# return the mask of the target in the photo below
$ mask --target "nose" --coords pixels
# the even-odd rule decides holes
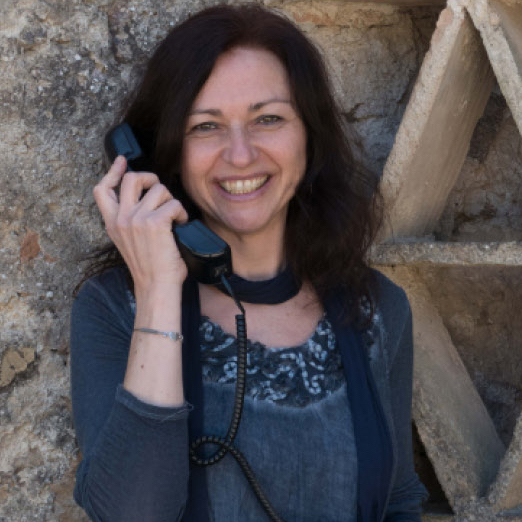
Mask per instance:
[[[223,156],[224,160],[233,165],[240,168],[250,165],[258,157],[258,151],[256,147],[253,143],[247,129],[240,126],[229,128],[229,141],[223,152]]]

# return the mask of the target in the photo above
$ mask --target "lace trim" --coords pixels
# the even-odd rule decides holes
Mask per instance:
[[[256,399],[269,401],[283,405],[302,407],[322,399],[338,389],[344,382],[340,353],[337,349],[332,327],[327,318],[323,316],[312,335],[304,344],[294,347],[275,349],[268,349],[263,343],[248,341],[246,396]],[[202,322],[200,326],[203,378],[205,382],[226,384],[235,382],[237,359],[235,337],[224,332],[219,325],[215,324],[207,317],[202,317]]]

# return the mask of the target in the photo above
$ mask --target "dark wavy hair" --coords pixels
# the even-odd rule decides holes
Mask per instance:
[[[353,306],[365,301],[372,303],[372,272],[366,263],[366,255],[380,224],[380,202],[377,177],[366,171],[354,161],[321,54],[300,29],[284,17],[256,4],[216,6],[202,10],[172,29],[159,45],[150,59],[142,79],[123,117],[143,139],[159,179],[180,199],[192,218],[198,217],[199,211],[181,185],[180,169],[185,123],[194,100],[211,73],[218,57],[223,53],[237,47],[259,48],[273,53],[285,67],[296,107],[307,131],[307,165],[305,174],[290,204],[287,218],[285,252],[287,262],[298,277],[312,285],[322,301],[331,292],[340,288],[347,291]],[[113,245],[97,255],[97,262],[91,265],[88,276],[124,262]],[[360,307],[352,306],[352,312]]]

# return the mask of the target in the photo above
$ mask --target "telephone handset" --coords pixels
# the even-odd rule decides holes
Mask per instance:
[[[205,284],[216,284],[221,282],[223,275],[228,276],[232,274],[232,268],[231,253],[229,245],[207,227],[199,220],[192,220],[183,225],[173,224],[173,232],[181,255],[187,265],[189,273],[199,282]],[[127,171],[146,170],[149,163],[131,127],[125,122],[111,129],[105,136],[105,149],[109,159],[112,163],[118,155],[123,155],[127,160]]]

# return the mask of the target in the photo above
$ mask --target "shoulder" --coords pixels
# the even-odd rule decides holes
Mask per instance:
[[[72,311],[72,319],[89,314],[107,314],[111,316],[117,315],[123,318],[133,313],[132,306],[132,295],[127,280],[126,271],[124,267],[114,267],[85,281],[81,287],[75,298]]]
[[[384,315],[393,317],[397,319],[402,316],[406,316],[410,315],[410,305],[405,291],[383,274],[377,270],[372,270],[375,280],[375,303],[378,310]]]
[[[102,293],[115,295],[125,293],[130,290],[127,282],[126,273],[126,268],[118,266],[107,269],[103,272],[92,277],[83,282],[77,294],[77,298],[81,296],[99,293]]]
[[[392,361],[399,350],[408,348],[411,344],[412,328],[412,317],[410,304],[405,291],[380,272],[374,269],[375,283],[375,306],[376,320],[380,327],[385,347]]]

